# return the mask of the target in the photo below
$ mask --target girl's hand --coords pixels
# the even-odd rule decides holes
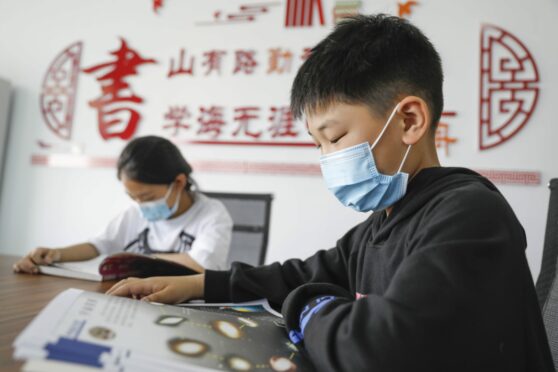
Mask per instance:
[[[198,274],[200,275],[155,277],[142,279],[130,277],[117,283],[109,289],[106,293],[110,295],[129,297],[146,301],[170,304],[180,303],[192,299],[198,299],[203,297],[204,289],[204,274]]]
[[[61,260],[61,253],[58,249],[42,248],[37,248],[32,251],[26,256],[13,265],[13,271],[17,273],[31,273],[35,274],[39,272],[37,265],[48,265]]]

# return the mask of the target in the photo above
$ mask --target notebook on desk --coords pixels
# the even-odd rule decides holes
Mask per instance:
[[[170,261],[150,256],[132,253],[119,253],[111,255],[100,255],[90,260],[71,262],[58,262],[51,265],[39,265],[39,271],[44,274],[95,281],[118,280],[132,276],[137,277],[189,275],[197,274],[197,272],[183,265]]]

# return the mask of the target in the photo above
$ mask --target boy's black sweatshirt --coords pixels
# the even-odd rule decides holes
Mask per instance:
[[[439,168],[422,169],[410,182],[405,197],[394,206],[389,216],[384,212],[375,213],[345,234],[332,249],[320,251],[304,261],[296,259],[255,268],[245,264],[235,263],[230,271],[205,271],[205,299],[210,302],[246,301],[264,297],[279,308],[292,291],[283,311],[288,323],[299,316],[302,304],[307,304],[318,295],[338,294],[336,298],[311,317],[304,331],[304,347],[318,371],[520,371],[539,372],[554,371],[548,343],[525,254],[526,240],[524,231],[507,202],[491,182],[467,168]],[[329,283],[342,290],[328,292],[328,285],[316,284],[317,291],[299,289],[308,283]],[[349,293],[339,297],[340,292]]]

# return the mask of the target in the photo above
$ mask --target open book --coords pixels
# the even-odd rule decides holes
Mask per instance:
[[[266,301],[238,304],[206,304],[173,306],[146,302],[74,289],[68,289],[60,294],[47,305],[14,341],[14,358],[28,361],[24,370],[43,371],[71,371],[100,369],[110,371],[213,371],[217,370],[296,371],[301,372],[314,370],[310,363],[288,339],[282,318],[267,311],[268,306]]]
[[[100,255],[90,260],[71,262],[58,262],[48,266],[42,265],[39,266],[39,271],[44,274],[89,280],[93,281],[116,280],[129,277],[172,276],[197,274],[197,272],[183,265],[170,261],[150,256],[132,253],[119,253],[108,256],[106,255]]]

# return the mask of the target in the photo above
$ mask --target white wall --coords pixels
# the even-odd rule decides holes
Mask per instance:
[[[185,103],[193,107],[213,103],[232,106],[255,102],[263,107],[288,102],[289,87],[295,72],[282,76],[268,76],[262,73],[244,79],[227,74],[219,78],[204,78],[165,80],[169,59],[177,56],[181,47],[195,54],[211,48],[253,48],[264,51],[271,47],[290,47],[296,52],[315,43],[332,29],[331,10],[335,1],[323,0],[327,25],[303,30],[285,30],[282,26],[284,9],[272,11],[253,24],[200,27],[195,22],[208,19],[215,9],[232,10],[249,1],[228,0],[197,2],[166,0],[159,15],[153,14],[149,0],[89,1],[63,0],[0,0],[0,74],[11,80],[15,90],[11,128],[0,205],[0,253],[22,254],[36,246],[57,246],[78,242],[98,232],[110,218],[129,203],[111,168],[56,168],[31,165],[31,155],[67,152],[69,145],[58,139],[47,129],[40,114],[38,99],[44,75],[54,56],[74,41],[84,41],[82,68],[108,60],[108,53],[119,46],[118,36],[124,37],[146,57],[153,57],[161,61],[156,66],[140,68],[140,76],[132,79],[134,89],[147,100],[142,108],[143,120],[138,135],[150,133],[165,134],[160,130],[162,114],[170,104]],[[551,0],[533,0],[527,10],[522,0],[460,1],[429,0],[418,5],[410,19],[429,36],[442,55],[446,76],[446,110],[459,113],[452,121],[451,134],[459,139],[451,148],[449,157],[441,154],[443,164],[465,166],[477,169],[495,169],[541,171],[541,186],[500,186],[526,229],[529,243],[528,257],[534,276],[539,272],[548,199],[547,181],[558,174],[553,143],[558,134],[551,107],[558,97],[558,50],[551,45],[558,29],[554,21],[558,11],[558,2]],[[274,199],[268,261],[308,256],[318,249],[331,247],[343,232],[366,217],[343,207],[327,192],[320,177],[213,173],[199,171],[195,174],[202,187],[208,190],[224,190],[248,192],[273,192]],[[514,138],[498,148],[482,152],[478,151],[478,114],[479,38],[481,23],[493,23],[517,35],[535,56],[541,76],[539,103],[528,125]],[[72,141],[85,155],[115,157],[124,144],[121,140],[102,142],[96,128],[96,113],[86,103],[99,95],[99,85],[92,77],[81,74]],[[188,160],[246,160],[267,162],[316,163],[319,153],[311,148],[212,146],[181,146]],[[395,12],[397,0],[363,1],[362,12]],[[39,149],[37,140],[45,140],[56,145],[52,150]]]

